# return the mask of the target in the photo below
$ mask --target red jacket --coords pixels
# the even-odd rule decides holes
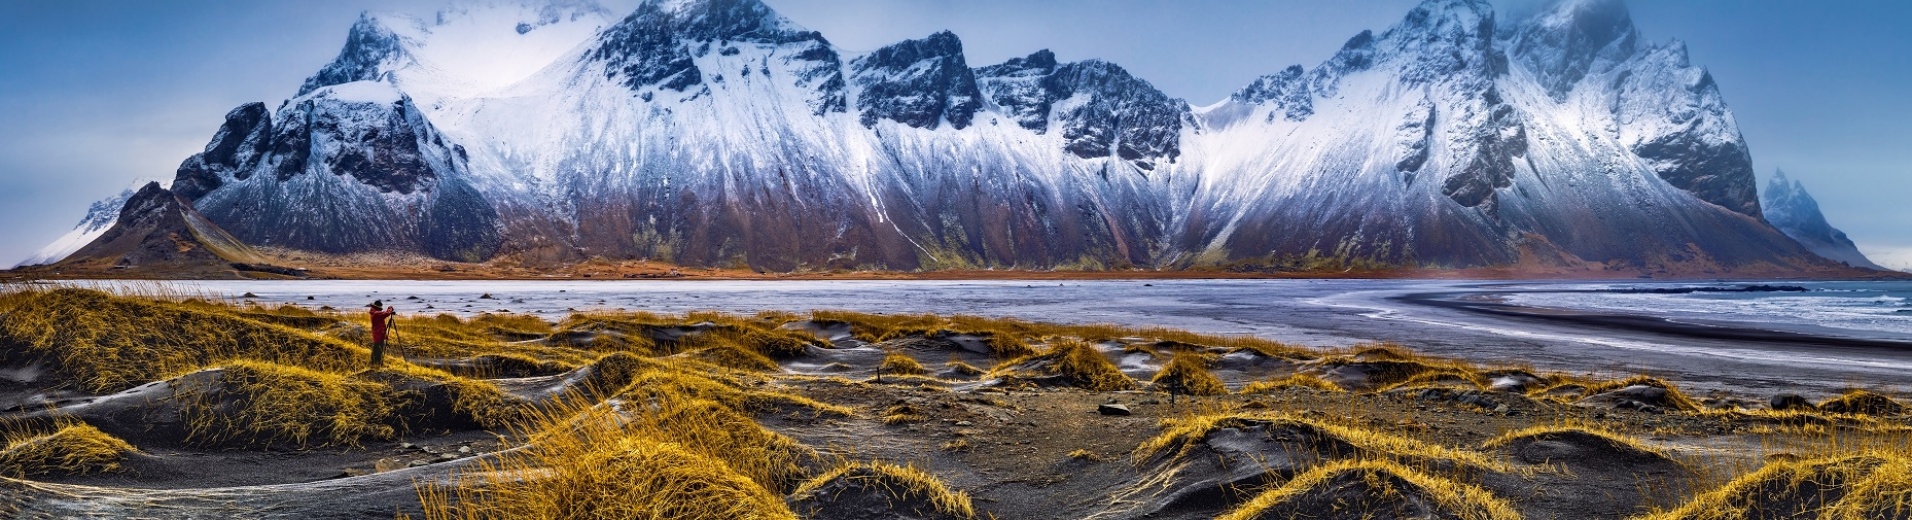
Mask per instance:
[[[374,310],[370,311],[372,326],[371,330],[373,342],[377,343],[386,341],[387,333],[387,319],[396,313],[395,309],[388,308],[381,310]]]

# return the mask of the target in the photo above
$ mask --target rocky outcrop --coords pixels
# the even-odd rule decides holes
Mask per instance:
[[[194,210],[189,202],[154,182],[145,185],[127,200],[113,226],[95,240],[61,261],[56,266],[157,272],[179,276],[223,274],[230,271],[230,263],[257,262],[257,253]]]
[[[1039,134],[1058,129],[1067,151],[1080,158],[1120,157],[1152,170],[1153,160],[1172,161],[1180,154],[1181,131],[1189,110],[1183,101],[1171,98],[1114,64],[1097,60],[1058,64],[1052,52],[1045,50],[975,71],[990,101],[1008,113],[1017,124]]]
[[[857,105],[863,126],[874,126],[878,120],[888,119],[916,128],[936,128],[946,121],[950,127],[959,130],[968,127],[982,104],[975,75],[965,62],[960,40],[951,32],[941,31],[921,40],[908,40],[884,47],[851,62],[851,81],[858,89]]]

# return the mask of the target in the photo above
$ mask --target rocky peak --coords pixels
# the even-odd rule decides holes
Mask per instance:
[[[1495,15],[1490,5],[1484,0],[1426,0],[1407,14],[1403,21],[1382,34],[1374,42],[1377,60],[1391,61],[1401,64],[1401,79],[1411,84],[1434,82],[1472,71],[1474,76],[1490,76],[1504,72],[1504,57],[1494,45]]]
[[[193,200],[219,187],[228,179],[243,179],[250,175],[252,169],[266,154],[270,145],[272,129],[270,113],[263,103],[254,102],[242,105],[230,111],[212,139],[201,153],[188,157],[177,170],[172,190],[186,200]]]
[[[298,92],[298,96],[303,96],[318,88],[351,82],[382,80],[389,71],[413,61],[406,50],[404,39],[370,12],[363,12],[348,33],[347,42],[336,58],[304,82]]]
[[[661,8],[673,17],[678,37],[686,40],[707,41],[742,41],[772,43],[783,43],[802,40],[813,34],[797,26],[758,0],[676,0],[667,2]]]
[[[411,193],[432,184],[435,178],[461,166],[465,159],[439,135],[409,97],[381,83],[359,82],[322,88],[282,109],[271,140],[280,180],[308,173],[326,173],[349,177],[384,192]]]
[[[1057,98],[1045,83],[1054,72],[1058,64],[1052,51],[1044,49],[1025,57],[1013,58],[1003,63],[980,68],[975,71],[981,90],[988,98],[1021,127],[1032,130],[1039,134],[1047,132],[1051,105]]]
[[[1677,41],[1645,50],[1626,62],[1626,69],[1615,76],[1612,112],[1618,125],[1620,141],[1648,163],[1663,180],[1705,201],[1757,218],[1761,213],[1750,152],[1711,75],[1705,69],[1690,65],[1684,43]]]
[[[844,110],[839,56],[821,34],[801,28],[757,0],[651,0],[640,5],[634,12],[599,35],[597,45],[585,55],[587,59],[604,63],[606,77],[617,79],[635,92],[652,87],[682,92],[704,83],[703,73],[694,58],[710,51],[711,44],[726,45],[734,42],[799,45],[784,59],[796,65],[795,72],[804,84],[820,91],[813,105],[817,113]]]
[[[1623,0],[1560,0],[1515,27],[1507,45],[1513,60],[1529,69],[1556,100],[1561,100],[1590,72],[1608,68],[1631,57],[1637,51],[1639,36]]]
[[[1293,121],[1301,121],[1313,114],[1312,97],[1304,70],[1300,65],[1293,65],[1277,73],[1263,76],[1232,95],[1231,99],[1237,102],[1255,104],[1271,104],[1280,111],[1284,112],[1287,119]]]
[[[1835,228],[1827,221],[1815,199],[1799,181],[1789,179],[1785,172],[1776,170],[1760,195],[1765,217],[1774,227],[1820,256],[1852,266],[1885,270],[1863,255],[1845,233]]]
[[[1052,52],[1045,50],[977,70],[978,80],[989,99],[1022,126],[1042,134],[1060,126],[1067,151],[1084,158],[1119,157],[1152,169],[1154,159],[1173,159],[1180,155],[1180,129],[1189,107],[1181,100],[1171,98],[1112,62],[1089,60],[1058,65]]]
[[[964,59],[961,42],[953,33],[942,31],[923,39],[909,40],[889,45],[851,61],[850,81],[858,88],[857,104],[864,126],[874,126],[880,119],[889,119],[917,128],[936,128],[941,121],[948,121],[953,128],[962,129],[971,124],[974,115],[982,106],[982,95],[978,89],[976,76]]]

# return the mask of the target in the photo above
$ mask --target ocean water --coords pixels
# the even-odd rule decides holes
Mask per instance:
[[[1773,328],[1814,334],[1912,340],[1912,282],[1895,281],[1885,282],[1736,283],[1691,284],[1687,283],[1538,285],[1512,288],[1526,292],[1507,293],[1503,301],[1517,305],[1609,313],[1648,315],[1691,323],[1752,328]],[[1622,291],[1706,287],[1732,290],[1758,285],[1798,287],[1807,291],[1688,292],[1671,294]]]

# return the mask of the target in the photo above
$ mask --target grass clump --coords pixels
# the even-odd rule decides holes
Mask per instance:
[[[918,468],[879,462],[860,462],[843,464],[804,483],[792,494],[791,501],[802,511],[806,506],[820,510],[814,517],[828,518],[829,503],[856,499],[889,504],[892,510],[908,511],[920,517],[970,519],[977,517],[970,497],[965,492],[953,490],[935,476]]]
[[[1009,379],[1054,379],[1065,385],[1093,391],[1115,391],[1132,389],[1136,384],[1090,344],[1072,340],[1064,340],[1052,347],[1046,352],[1009,361],[992,370],[990,377]]]
[[[0,344],[18,345],[29,355],[52,360],[56,371],[83,390],[101,393],[120,390],[232,358],[247,358],[318,370],[345,371],[363,367],[370,354],[365,348],[290,327],[246,319],[233,306],[196,301],[173,301],[151,298],[118,296],[95,290],[71,288],[39,289],[11,289],[0,295]]]
[[[726,345],[720,345],[691,352],[692,357],[720,366],[733,369],[760,372],[772,372],[781,370],[780,366],[774,361],[755,351],[745,350],[738,347]]]
[[[1270,381],[1260,381],[1252,383],[1242,388],[1239,393],[1246,394],[1257,394],[1268,393],[1278,390],[1293,388],[1303,388],[1323,392],[1345,392],[1346,390],[1339,385],[1311,374],[1297,373],[1284,378]]]
[[[1839,520],[1899,518],[1912,518],[1912,460],[1904,457],[1893,457],[1873,471],[1871,475],[1855,484],[1846,499],[1840,501],[1827,515]]]
[[[688,397],[716,402],[732,409],[753,412],[777,412],[794,407],[815,413],[846,417],[855,415],[855,411],[848,407],[820,402],[806,397],[767,389],[745,388],[740,382],[723,377],[719,374],[663,365],[654,365],[636,369],[625,381],[623,388],[616,393],[617,398],[635,401],[646,401],[674,396]]]
[[[397,433],[388,422],[394,412],[384,385],[343,375],[257,361],[239,360],[225,363],[218,370],[189,375],[176,381],[174,397],[182,403],[181,414],[187,425],[187,442],[202,444],[290,445],[300,447],[335,445],[358,445],[362,439],[390,439]]]
[[[1415,463],[1447,462],[1455,465],[1500,471],[1508,469],[1506,465],[1476,452],[1459,450],[1374,430],[1339,425],[1283,413],[1259,413],[1227,412],[1163,420],[1164,432],[1136,447],[1132,455],[1138,462],[1164,456],[1177,459],[1190,455],[1211,433],[1224,429],[1262,429],[1268,432],[1285,431],[1291,434],[1282,436],[1301,444],[1300,448],[1313,452],[1372,459],[1384,459]]]
[[[1857,454],[1821,458],[1777,461],[1737,478],[1672,510],[1656,512],[1638,520],[1735,520],[1753,518],[1817,518],[1829,520],[1854,520],[1880,518],[1904,518],[1896,515],[1865,516],[1873,511],[1912,511],[1912,495],[1904,491],[1912,488],[1912,472],[1906,468],[1912,461],[1900,453],[1866,452]]]
[[[1905,412],[1905,406],[1884,395],[1861,389],[1853,389],[1817,405],[1820,410],[1831,413],[1887,417],[1900,415]]]
[[[1217,520],[1246,520],[1300,518],[1325,515],[1337,518],[1446,518],[1466,520],[1517,520],[1522,518],[1509,503],[1478,487],[1418,471],[1390,461],[1371,460],[1367,461],[1341,461],[1319,466],[1299,475],[1277,488],[1261,493]]]
[[[753,330],[744,334],[738,341],[740,345],[773,359],[788,359],[804,355],[810,347],[816,346],[818,342],[814,337],[801,332],[771,329],[773,330]]]
[[[1508,432],[1483,442],[1482,447],[1488,449],[1500,448],[1519,443],[1535,440],[1547,440],[1571,437],[1586,439],[1595,439],[1612,447],[1617,451],[1625,451],[1665,457],[1665,453],[1659,449],[1645,444],[1629,436],[1589,424],[1561,424],[1557,425],[1536,425]]]
[[[878,368],[878,373],[886,375],[926,375],[929,371],[913,358],[900,352],[891,351],[887,354]]]
[[[450,485],[422,484],[416,488],[428,519],[600,518],[693,518],[794,519],[781,497],[808,476],[803,468],[816,461],[817,453],[791,439],[768,430],[729,406],[682,391],[681,387],[661,386],[602,403],[580,398],[566,399],[536,411],[514,437],[528,439],[526,446],[477,463],[475,469],[455,474]]]
[[[927,415],[915,406],[906,403],[893,406],[885,410],[881,418],[882,422],[888,425],[894,425],[924,422],[928,420]]]
[[[1633,387],[1650,387],[1659,389],[1664,391],[1663,401],[1666,406],[1675,410],[1689,412],[1698,411],[1703,408],[1673,384],[1657,378],[1645,375],[1636,375],[1625,379],[1604,381],[1587,385],[1582,396],[1592,396]]]
[[[1488,385],[1488,381],[1479,374],[1471,370],[1459,370],[1449,367],[1438,367],[1417,374],[1402,381],[1388,385],[1378,390],[1384,392],[1397,389],[1424,387],[1449,386],[1473,389],[1483,389]]]
[[[1151,380],[1152,388],[1174,394],[1198,396],[1209,396],[1226,394],[1227,390],[1222,381],[1208,371],[1206,358],[1202,354],[1186,351],[1180,351],[1175,354]]]
[[[0,449],[0,474],[21,478],[52,474],[77,475],[120,471],[126,454],[138,452],[133,446],[90,425],[75,422],[60,425],[50,434],[17,434],[8,436],[4,449]]]
[[[738,463],[711,456],[702,449],[660,439],[649,425],[627,424],[606,408],[595,408],[571,419],[548,415],[534,446],[480,464],[479,471],[461,474],[448,486],[421,484],[417,489],[427,520],[456,520],[542,518],[728,518],[758,520],[795,520],[780,496],[732,465]],[[699,432],[683,431],[677,436],[693,436]]]
[[[955,359],[950,359],[944,366],[946,372],[955,375],[969,377],[984,375],[987,371],[962,361]]]

